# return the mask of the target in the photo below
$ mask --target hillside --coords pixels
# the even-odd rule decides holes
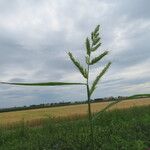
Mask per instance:
[[[128,97],[128,99],[132,99],[143,98],[150,98],[150,94],[136,94],[138,95],[133,95]]]

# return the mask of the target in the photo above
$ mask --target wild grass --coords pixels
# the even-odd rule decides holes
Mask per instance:
[[[81,85],[86,87],[87,97],[87,101],[88,105],[86,105],[88,112],[82,114],[82,115],[88,114],[88,118],[81,119],[80,117],[76,120],[70,120],[56,121],[56,119],[46,119],[40,128],[29,128],[24,119],[21,124],[18,124],[17,128],[10,130],[3,128],[0,129],[0,149],[5,150],[12,149],[16,150],[21,150],[25,149],[29,150],[43,150],[57,149],[71,150],[69,149],[77,150],[81,149],[92,150],[100,149],[107,150],[135,149],[138,150],[148,148],[150,144],[147,139],[147,136],[149,139],[149,134],[145,133],[144,130],[148,131],[149,120],[150,116],[146,113],[148,107],[142,108],[134,108],[127,110],[118,110],[111,112],[106,112],[106,109],[111,108],[119,102],[107,103],[101,110],[103,111],[98,110],[97,117],[93,116],[91,104],[91,97],[98,85],[101,79],[109,68],[112,62],[108,62],[104,67],[97,75],[90,86],[89,82],[90,78],[91,67],[103,59],[108,53],[107,50],[93,58],[93,54],[101,45],[101,38],[99,32],[100,25],[98,25],[91,34],[91,36],[87,38],[85,42],[86,52],[85,58],[86,66],[82,66],[70,51],[68,54],[71,60],[76,67],[84,78],[85,78],[85,82],[82,83],[78,82],[57,82],[35,83],[20,83],[0,82],[0,84],[6,84],[22,86],[60,86]],[[36,117],[30,112],[28,116],[37,118],[34,120],[40,120],[40,113],[36,112],[38,114]],[[13,122],[13,117],[8,115],[4,118]],[[78,109],[72,110],[67,112],[73,112],[81,114],[81,112],[76,111]],[[27,111],[23,111],[23,120],[26,115]],[[57,110],[57,115],[61,116],[61,112]],[[49,113],[47,117],[46,112],[44,118],[49,117]],[[1,119],[1,122],[4,123],[5,121]],[[134,114],[134,118],[130,117]],[[139,115],[140,112],[143,116]],[[32,110],[33,113],[36,110]],[[141,118],[143,119],[141,123]],[[17,118],[17,116],[14,117]]]
[[[91,143],[90,132],[89,128],[88,117],[83,118],[69,119],[60,120],[50,119],[45,120],[41,126],[32,128],[28,126],[23,122],[15,128],[11,129],[7,129],[1,128],[0,131],[0,150],[91,150]],[[128,109],[108,111],[103,113],[93,122],[94,142],[94,148],[97,150],[145,150],[149,148],[150,146],[150,105],[148,106],[136,107]]]
[[[85,82],[83,83],[78,82],[78,83],[73,82],[67,83],[69,82],[58,82],[34,83],[16,83],[4,82],[0,82],[0,84],[4,84],[26,86],[55,86],[74,85],[82,85],[86,86],[87,99],[88,107],[88,112],[89,120],[91,135],[91,141],[93,144],[93,123],[92,121],[93,119],[91,107],[91,97],[97,87],[97,86],[101,79],[104,75],[111,65],[111,62],[108,62],[105,66],[98,74],[95,78],[91,86],[89,83],[90,76],[89,78],[90,70],[91,66],[96,64],[97,63],[105,57],[108,53],[106,50],[102,53],[93,58],[92,53],[96,51],[101,45],[101,39],[99,31],[100,29],[100,25],[97,25],[95,29],[92,32],[90,36],[86,38],[85,45],[86,53],[85,58],[86,66],[82,65],[74,56],[70,51],[68,54],[72,62],[76,67],[85,80]],[[94,144],[91,145],[93,145],[92,149],[94,150]],[[109,106],[111,106],[110,104]]]

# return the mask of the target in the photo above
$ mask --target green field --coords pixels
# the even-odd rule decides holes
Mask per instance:
[[[2,128],[0,130],[0,150],[91,150],[91,146],[89,128],[88,120],[85,116],[84,118],[78,118],[74,120],[72,119],[65,119],[61,121],[53,119],[49,119],[45,120],[41,126],[32,128],[23,123],[19,125],[12,129],[8,129]],[[128,109],[116,110],[108,111],[103,113],[98,119],[93,122],[94,126],[94,142],[95,150],[148,150],[150,147],[150,104],[149,106],[133,107]]]
[[[137,94],[135,95],[129,96],[128,99],[132,99],[143,98],[150,98],[150,94]]]

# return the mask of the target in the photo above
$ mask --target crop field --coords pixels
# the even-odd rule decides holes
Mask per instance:
[[[16,128],[6,129],[8,128],[0,128],[0,150],[91,150],[91,141],[89,120],[85,117],[74,120],[65,120],[57,122],[53,119],[49,119],[45,120],[41,126],[32,128],[28,126],[23,122],[19,124]],[[119,109],[105,112],[100,115],[97,119],[93,121],[94,141],[94,150],[149,150],[150,146],[150,105],[146,106],[136,107],[125,109]],[[63,108],[56,108],[61,110]]]
[[[51,117],[57,118],[62,117],[68,117],[79,116],[83,116],[87,114],[87,104],[81,104],[79,105],[63,106],[59,107],[35,109],[31,110],[25,110],[21,111],[11,112],[0,113],[0,126],[3,126],[21,122],[22,120],[30,122],[34,122],[35,124],[39,122],[40,122],[40,120]],[[127,100],[122,101],[119,103],[114,105],[111,109],[125,109],[130,107],[139,106],[150,105],[150,98],[145,98],[141,99],[137,99]],[[112,102],[99,102],[97,103],[92,103],[92,112],[97,112],[101,110],[105,107]]]

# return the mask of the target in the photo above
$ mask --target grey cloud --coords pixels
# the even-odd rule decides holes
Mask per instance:
[[[150,54],[149,55],[150,19],[150,9],[148,8],[150,4],[149,0],[142,1],[142,0],[125,1],[121,0],[108,1],[100,0],[89,1],[85,0],[69,1],[38,1],[33,0],[29,1],[21,0],[23,1],[16,0],[12,1],[4,0],[0,0],[0,63],[1,65],[0,80],[15,82],[60,81],[81,81],[82,78],[71,63],[67,55],[67,51],[72,51],[74,55],[83,62],[84,62],[82,55],[85,54],[84,47],[84,43],[86,36],[89,36],[91,31],[97,24],[101,23],[102,45],[101,50],[107,49],[111,50],[110,56],[103,60],[103,62],[94,66],[94,70],[98,67],[106,64],[108,60],[113,60],[113,65],[102,81],[94,96],[95,97],[99,97],[115,95],[128,95],[139,92],[139,88],[143,86],[143,92],[147,92],[147,85],[150,81],[147,73],[149,73],[149,68],[145,68],[144,64],[148,65]],[[86,89],[77,87],[56,87],[53,89],[50,87],[46,88],[34,87],[20,87],[0,85],[1,105],[0,107],[10,107],[16,105],[25,105],[36,104],[44,102],[55,102],[61,100],[65,100],[69,101],[74,100],[81,100],[86,98],[86,95],[82,92]],[[141,72],[134,75],[134,70],[127,71],[131,67],[141,66],[138,64],[142,64]],[[134,87],[132,90],[129,86]],[[93,74],[91,78],[95,78]],[[132,79],[129,75],[132,74]],[[135,87],[137,84],[137,91]]]

